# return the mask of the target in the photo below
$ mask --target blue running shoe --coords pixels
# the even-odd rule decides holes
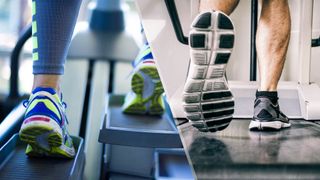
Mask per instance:
[[[26,154],[30,156],[45,156],[60,157],[73,158],[75,155],[75,151],[72,140],[67,130],[67,120],[65,112],[66,105],[61,99],[54,89],[50,88],[43,88],[39,87],[32,91],[32,94],[27,102],[25,103],[26,109],[24,120],[19,133],[20,139],[28,144],[26,151]]]
[[[140,51],[136,59],[134,60],[133,65],[134,69],[132,74],[131,85],[131,89],[132,91],[128,93],[125,99],[125,102],[123,106],[123,112],[130,114],[139,114],[162,115],[164,112],[164,104],[163,100],[162,95],[164,91],[155,63],[150,47],[147,43]]]

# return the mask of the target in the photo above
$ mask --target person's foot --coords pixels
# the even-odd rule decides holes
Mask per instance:
[[[216,11],[202,13],[196,17],[192,24],[189,40],[190,52],[191,60],[188,75],[184,89],[183,99],[184,103],[184,109],[186,114],[186,118],[189,119],[193,126],[204,132],[208,131],[213,132],[225,129],[229,124],[231,122],[234,111],[234,100],[230,90],[225,76],[225,72],[234,44],[234,27],[230,18],[222,12]]]
[[[261,95],[257,95],[256,99],[254,103],[254,115],[252,121],[250,122],[249,129],[252,130],[277,130],[290,127],[291,125],[288,118],[280,110],[277,97],[276,92],[274,92],[275,94],[270,97],[269,93],[264,96],[262,91]],[[259,92],[256,93],[259,94]]]
[[[139,114],[162,115],[164,112],[164,103],[162,97],[164,91],[155,63],[154,59],[152,55],[151,50],[147,43],[141,50],[138,56],[133,64],[134,70],[132,74],[131,85],[131,91],[126,95],[125,102],[122,108],[124,113],[133,114]]]
[[[50,88],[43,88],[39,87],[32,91],[32,94],[27,102],[25,103],[26,109],[24,120],[19,133],[20,139],[28,144],[28,146],[26,150],[26,154],[30,156],[45,156],[62,157],[73,158],[75,155],[75,151],[72,140],[67,130],[67,120],[65,112],[65,103],[61,101],[61,99],[54,89]]]

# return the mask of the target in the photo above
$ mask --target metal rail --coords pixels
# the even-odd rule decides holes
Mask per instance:
[[[19,86],[18,88],[19,82],[18,74],[19,72],[19,58],[23,47],[26,42],[32,35],[32,28],[30,24],[23,32],[16,44],[11,54],[11,60],[10,65],[11,73],[10,78],[10,82],[9,99],[16,99],[20,97],[19,92]]]

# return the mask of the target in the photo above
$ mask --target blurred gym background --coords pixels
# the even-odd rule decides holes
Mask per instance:
[[[0,0],[0,93],[7,93],[9,88],[10,69],[9,64],[9,60],[10,54],[19,36],[23,31],[26,25],[31,22],[31,0]],[[19,73],[19,90],[21,94],[28,93],[31,91],[33,77],[32,72],[32,59],[31,61],[32,44],[30,40],[25,45],[20,64]],[[126,9],[126,27],[128,31],[140,45],[142,44],[140,24],[139,16],[138,16],[134,0],[124,0],[125,4],[124,8]],[[123,82],[121,83],[116,83],[115,91],[119,93],[126,93],[129,89],[129,82],[128,73],[117,73],[115,82]],[[82,5],[79,14],[78,21],[81,23],[78,23],[76,29],[81,29],[82,24],[81,21],[87,21],[90,15],[88,5],[90,9],[90,0],[82,0]],[[116,68],[120,68],[115,72],[130,72],[131,68],[131,65],[127,63],[119,63]]]

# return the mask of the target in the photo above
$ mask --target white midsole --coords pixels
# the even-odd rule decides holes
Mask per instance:
[[[290,123],[286,123],[279,121],[266,122],[256,121],[253,120],[250,122],[249,129],[259,129],[261,130],[265,128],[277,129],[286,128],[290,127],[291,125]]]

